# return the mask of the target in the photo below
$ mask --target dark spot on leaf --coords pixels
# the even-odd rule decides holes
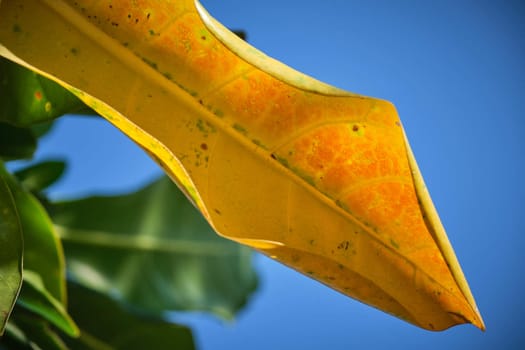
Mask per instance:
[[[356,132],[359,131],[359,126],[356,124],[354,124],[352,128],[352,131]]]
[[[336,205],[342,209],[346,211],[348,211],[348,208],[346,204],[341,201],[342,200],[337,199],[335,202]]]
[[[13,32],[18,33],[20,33],[22,31],[20,26],[18,24],[14,24],[12,28]]]
[[[214,210],[218,215],[221,215],[220,209],[219,211],[216,207]]]
[[[262,148],[267,149],[267,148],[260,140],[256,139],[252,139],[252,142],[256,145]]]
[[[234,129],[243,134],[246,134],[247,132],[245,128],[241,125],[237,123],[235,123],[232,125]]]
[[[207,150],[208,148],[207,144],[206,143],[202,143],[200,146],[201,149],[203,150]]]
[[[142,57],[142,60],[150,66],[156,70],[158,69],[157,64],[154,62],[144,57]]]
[[[314,177],[309,176],[305,174],[301,174],[301,178],[307,182],[309,184],[314,187],[316,186],[315,182],[313,178]]]
[[[342,241],[337,247],[337,249],[342,250],[348,250],[348,249],[350,245],[349,241]]]
[[[390,241],[391,244],[394,248],[399,249],[399,245],[395,240],[391,238]]]
[[[282,157],[277,157],[277,161],[283,165],[284,166],[288,168],[290,167],[289,163],[287,159]]]

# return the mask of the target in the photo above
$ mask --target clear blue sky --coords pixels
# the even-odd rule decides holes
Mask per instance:
[[[261,278],[261,287],[234,323],[226,324],[206,316],[185,316],[178,319],[192,325],[200,349],[398,349],[514,349],[525,346],[525,304],[523,274],[525,267],[524,173],[525,153],[525,6],[522,1],[387,1],[205,0],[204,6],[228,27],[247,30],[249,42],[274,57],[314,77],[353,92],[388,99],[396,105],[422,172],[486,323],[487,331],[483,333],[471,326],[460,326],[441,333],[424,331],[345,297],[262,256],[257,256],[256,262]],[[63,182],[53,188],[55,197],[133,189],[152,179],[160,171],[140,150],[104,122],[75,118],[61,121],[52,134],[44,140],[39,157],[64,156],[72,163]]]

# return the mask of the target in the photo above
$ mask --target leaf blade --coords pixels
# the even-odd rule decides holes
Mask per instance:
[[[0,162],[0,241],[2,244],[0,251],[0,335],[3,334],[6,324],[13,308],[21,286],[22,276],[22,267],[23,245],[22,236],[23,232],[16,207],[16,201],[12,193],[12,189],[14,182],[10,175],[6,171],[2,162]]]
[[[249,294],[256,288],[255,272],[251,269],[251,256],[248,250],[216,236],[204,220],[186,200],[182,194],[168,178],[164,177],[137,192],[123,196],[95,197],[56,204],[53,208],[53,217],[65,245],[70,274],[77,281],[94,289],[112,294],[129,304],[160,316],[165,309],[188,310],[207,310],[229,319],[246,301]]]
[[[66,339],[67,343],[74,349],[143,349],[145,348],[194,350],[193,336],[190,329],[186,327],[168,323],[163,321],[142,318],[130,312],[106,295],[93,291],[71,282],[68,286],[71,313],[78,322],[82,332],[79,339]],[[102,319],[92,316],[103,313],[106,316]]]
[[[75,337],[79,335],[79,330],[72,318],[68,314],[63,304],[47,291],[40,276],[36,273],[30,270],[24,270],[24,282],[18,302],[25,309],[29,310],[45,319],[70,336]]]
[[[107,67],[91,67],[88,59],[79,57],[75,62],[43,62],[26,51],[25,59],[40,63],[48,73],[58,75],[79,96],[152,154],[199,208],[219,233],[260,250],[305,273],[316,271],[315,278],[330,286],[427,329],[442,329],[469,321],[483,330],[484,325],[459,266],[450,270],[446,260],[456,260],[452,254],[441,251],[448,241],[444,231],[430,227],[437,222],[425,220],[425,209],[419,204],[413,175],[419,171],[410,164],[406,140],[395,108],[385,101],[341,92],[280,65],[235,38],[191,1],[180,1],[168,10],[153,6],[147,14],[134,7],[109,8],[102,2],[84,8],[91,16],[91,23],[65,4],[49,5],[65,19],[60,25],[70,30],[65,36],[74,46],[84,38],[90,39],[82,48],[98,57],[106,57]],[[111,89],[95,79],[88,83],[75,76],[73,69],[62,69],[69,65],[92,69],[109,81],[118,81],[122,89]],[[364,288],[347,277],[353,273],[363,277]],[[105,15],[113,21],[98,23],[92,14]],[[262,180],[254,182],[246,173]],[[357,249],[337,250],[351,245]],[[399,287],[405,281],[402,294]]]
[[[51,328],[47,322],[33,315],[21,314],[16,310],[12,321],[10,321],[8,331],[5,338],[2,338],[2,343],[6,344],[8,349],[12,348],[17,349],[38,349],[61,350],[67,350],[66,346],[55,330]]]
[[[18,212],[24,235],[24,269],[35,271],[39,275],[42,277],[45,287],[51,294],[56,299],[66,304],[65,277],[65,263],[62,245],[58,236],[54,230],[52,222],[48,215],[46,210],[34,196],[17,183],[16,187],[13,187],[13,194],[18,206]]]
[[[0,57],[0,75],[2,79],[0,86],[0,120],[19,127],[27,127],[39,123],[49,121],[66,113],[74,112],[83,108],[84,104],[68,91],[60,86],[56,83],[26,68],[12,62],[3,57]]]
[[[16,127],[9,124],[0,122],[0,157],[5,160],[22,159],[27,159],[32,157],[36,149],[37,141],[30,129]]]
[[[57,181],[64,173],[66,166],[64,161],[49,160],[30,165],[16,171],[15,175],[22,184],[27,189],[32,192],[37,192],[42,191]]]

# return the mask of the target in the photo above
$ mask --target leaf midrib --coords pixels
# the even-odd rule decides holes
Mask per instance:
[[[180,254],[195,255],[221,256],[236,255],[226,243],[212,243],[203,241],[199,241],[179,239],[166,239],[159,237],[146,236],[139,233],[132,236],[116,234],[100,230],[85,230],[73,228],[67,228],[63,226],[54,224],[57,233],[65,243],[83,244],[91,246],[111,248],[112,249],[135,250],[145,252],[176,253]]]

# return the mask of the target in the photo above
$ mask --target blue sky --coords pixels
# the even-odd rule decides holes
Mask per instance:
[[[472,326],[461,326],[439,333],[424,331],[343,296],[264,257],[257,255],[256,264],[261,276],[261,287],[234,323],[225,324],[216,319],[201,315],[178,317],[192,326],[200,349],[384,349],[444,349],[474,348],[481,349],[513,349],[525,346],[525,303],[522,273],[525,268],[525,222],[523,218],[525,147],[525,5],[519,1],[323,1],[269,0],[261,1],[207,0],[202,2],[209,12],[230,28],[245,30],[252,45],[293,67],[326,82],[353,92],[390,100],[396,105],[419,165],[488,328],[484,334]],[[154,178],[160,171],[137,147],[105,122],[83,118],[65,118],[43,143],[38,158],[58,156],[67,158],[71,163],[65,179],[53,188],[53,196],[58,197],[131,190]]]

